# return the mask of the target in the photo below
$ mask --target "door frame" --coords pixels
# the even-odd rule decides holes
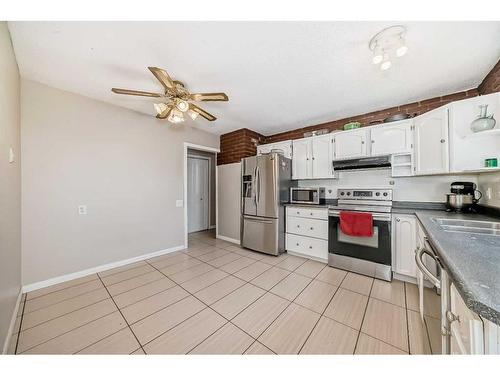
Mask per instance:
[[[212,229],[212,227],[210,223],[211,215],[211,198],[211,192],[212,194],[211,184],[212,180],[211,175],[211,166],[212,162],[210,157],[199,155],[189,155],[188,153],[187,158],[207,160],[208,164],[208,193],[207,214],[208,218],[207,225],[208,229]],[[188,227],[189,225],[189,214],[187,217]],[[187,178],[186,181],[186,189],[188,189],[187,182]],[[187,206],[187,194],[186,196],[186,208]]]
[[[188,224],[187,201],[187,165],[188,149],[192,149],[214,153],[216,158],[218,153],[220,152],[220,149],[202,145],[194,144],[195,143],[184,142],[183,149],[183,209],[184,231],[184,247],[187,248],[188,246]],[[218,174],[217,167],[215,167],[215,174],[216,204],[215,203],[216,211],[216,231],[218,231]]]

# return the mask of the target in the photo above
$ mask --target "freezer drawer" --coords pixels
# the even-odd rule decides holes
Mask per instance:
[[[249,249],[273,255],[279,255],[279,221],[278,219],[243,216],[242,231],[242,246]]]

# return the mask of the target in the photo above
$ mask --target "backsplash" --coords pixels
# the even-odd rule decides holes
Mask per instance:
[[[478,186],[479,190],[483,193],[483,198],[481,201],[482,204],[494,207],[500,208],[500,171],[495,173],[489,173],[480,175],[478,182]]]
[[[393,189],[393,200],[398,201],[431,202],[446,202],[445,194],[450,192],[450,183],[457,181],[469,181],[478,184],[478,179],[476,175],[444,175],[392,178],[390,170],[371,170],[369,171],[339,172],[339,179],[307,180],[299,180],[299,186],[304,187],[326,187],[326,198],[337,198],[337,189],[342,188],[380,188]],[[498,177],[500,180],[500,173]]]

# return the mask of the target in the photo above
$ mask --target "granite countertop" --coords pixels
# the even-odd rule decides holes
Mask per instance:
[[[417,209],[413,211],[424,228],[430,242],[449,274],[465,303],[472,311],[500,326],[500,236],[480,235],[462,232],[449,232],[445,231],[431,219],[436,218],[448,218],[469,220],[490,221],[500,222],[500,218],[479,214],[460,214],[441,211]]]

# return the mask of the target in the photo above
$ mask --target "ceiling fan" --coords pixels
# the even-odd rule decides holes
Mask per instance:
[[[141,91],[116,88],[111,88],[112,92],[119,94],[160,98],[164,100],[159,103],[154,103],[154,107],[157,113],[156,117],[159,119],[166,119],[172,123],[179,123],[185,121],[186,114],[194,121],[199,115],[209,121],[215,121],[216,117],[191,102],[192,101],[198,102],[203,101],[228,101],[228,96],[224,93],[190,93],[185,87],[183,83],[172,79],[165,70],[155,67],[147,67],[160,82],[164,88],[164,93],[156,93]]]

